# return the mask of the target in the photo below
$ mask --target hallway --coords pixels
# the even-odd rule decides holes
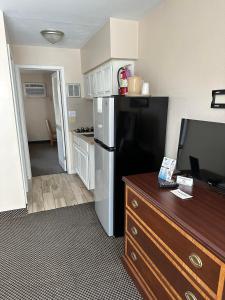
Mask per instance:
[[[93,193],[87,190],[83,183],[77,175],[69,175],[65,173],[57,174],[41,176],[33,177],[32,180],[32,189],[28,196],[28,213],[32,213],[49,210],[62,207],[71,206],[75,205],[89,202],[93,202]]]

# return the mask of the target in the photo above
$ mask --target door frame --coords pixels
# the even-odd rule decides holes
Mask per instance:
[[[16,99],[19,110],[15,112],[17,116],[21,121],[22,127],[22,132],[18,132],[18,136],[22,134],[22,138],[24,145],[25,158],[26,174],[24,174],[24,179],[26,180],[25,185],[27,188],[29,185],[29,181],[32,180],[32,175],[31,170],[29,150],[28,145],[28,141],[26,125],[25,113],[24,108],[23,89],[21,79],[21,70],[35,70],[33,71],[41,70],[46,71],[59,72],[60,84],[62,99],[62,105],[60,109],[63,122],[64,128],[63,132],[65,141],[66,169],[65,171],[68,171],[70,165],[71,157],[70,157],[69,128],[67,109],[66,86],[65,82],[64,67],[58,66],[33,65],[23,65],[15,64],[16,85],[18,92],[18,99]],[[24,160],[23,155],[20,159]],[[28,193],[28,187],[26,191]]]

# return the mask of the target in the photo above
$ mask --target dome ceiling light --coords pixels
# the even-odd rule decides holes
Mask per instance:
[[[64,34],[64,32],[56,30],[43,30],[40,32],[41,34],[49,43],[54,44],[58,42],[63,38]]]

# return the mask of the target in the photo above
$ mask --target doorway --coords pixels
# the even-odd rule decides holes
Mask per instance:
[[[23,103],[29,151],[32,177],[53,174],[63,173],[65,168],[63,158],[63,149],[62,133],[58,92],[57,87],[57,73],[55,72],[43,70],[32,70],[24,69],[20,71],[21,84],[23,91]],[[56,130],[56,125],[61,128]]]
[[[45,176],[53,176],[46,174],[62,175],[58,173],[67,172],[67,158],[69,155],[69,140],[66,96],[65,89],[64,72],[63,67],[23,66],[15,65],[15,78],[17,95],[15,97],[16,102],[15,107],[18,129],[18,136],[21,143],[21,156],[23,168],[23,174],[27,195],[26,200],[28,212],[33,212],[42,210],[38,200],[43,191],[41,185],[39,190],[36,189],[36,182],[44,182]]]
[[[67,206],[75,205],[88,202],[93,201],[93,194],[89,192],[80,180],[77,175],[71,175],[65,173],[67,172],[73,174],[73,159],[70,146],[70,136],[68,120],[67,107],[66,88],[64,76],[64,68],[57,66],[18,65],[14,64],[10,53],[10,49],[8,48],[10,67],[13,97],[18,139],[18,144],[20,153],[21,167],[23,178],[25,200],[27,205],[28,213],[32,213]],[[47,175],[39,176],[32,178],[31,164],[29,152],[28,139],[24,106],[23,99],[23,89],[21,79],[21,70],[28,70],[26,71],[37,70],[48,71],[55,75],[54,81],[57,83],[57,87],[52,88],[52,93],[58,93],[61,101],[58,101],[57,112],[55,116],[55,123],[57,140],[64,140],[64,148],[61,148],[61,151],[57,151],[59,156],[60,154],[62,167],[65,172],[60,174]],[[57,157],[59,163],[60,161],[59,157]],[[57,116],[59,121],[57,124]]]
[[[43,138],[45,134],[46,141],[50,139],[49,136],[46,140],[46,135],[49,134],[49,129],[47,125],[47,120],[53,131],[55,127],[55,141],[50,144],[57,145],[57,151],[58,163],[65,172],[67,171],[67,159],[69,155],[69,136],[68,127],[66,95],[65,90],[64,69],[61,67],[51,67],[27,65],[15,65],[15,77],[17,96],[15,97],[17,101],[15,106],[18,126],[18,131],[21,147],[21,154],[23,169],[24,186],[26,187],[26,192],[28,192],[32,178],[31,162],[28,142],[40,142]],[[28,82],[32,80],[23,80],[23,76],[25,77],[31,74],[35,74],[35,72],[39,72],[43,76],[48,76],[48,86],[41,84],[41,82]],[[31,97],[33,93],[37,93],[48,96],[53,100],[51,101],[43,101],[44,98],[37,97],[36,100],[42,100],[35,102],[35,97]],[[28,90],[29,97],[27,104],[27,114],[25,113],[24,96]],[[53,111],[48,113],[49,119],[45,118],[47,112],[43,113],[43,107],[50,109],[51,106]],[[29,111],[30,107],[37,108],[31,115]],[[28,137],[27,118],[31,125],[29,128],[29,135]],[[32,151],[40,158],[38,151]],[[32,114],[35,120],[31,119]],[[25,82],[27,90],[25,92]],[[50,152],[54,150],[50,148]],[[54,157],[49,154],[49,157]],[[36,133],[33,132],[35,128]]]

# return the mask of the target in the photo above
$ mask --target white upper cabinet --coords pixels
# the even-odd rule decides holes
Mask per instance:
[[[118,69],[121,67],[129,64],[131,67],[132,73],[134,73],[134,61],[122,60],[112,60],[108,62],[95,69],[88,73],[84,75],[84,93],[86,98],[90,98],[99,97],[109,96],[118,94],[118,90],[117,75]]]
[[[95,72],[91,72],[88,76],[89,76],[89,81],[90,97],[88,98],[92,98],[95,97],[97,89],[96,88],[96,74]]]
[[[113,88],[112,73],[113,68],[111,63],[109,63],[104,65],[103,65],[102,69],[103,85],[103,91],[104,95],[109,96],[107,95],[112,95],[113,91],[112,92]]]
[[[90,86],[89,79],[89,75],[84,75],[84,97],[86,98],[90,98],[91,96]]]

